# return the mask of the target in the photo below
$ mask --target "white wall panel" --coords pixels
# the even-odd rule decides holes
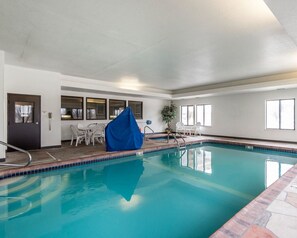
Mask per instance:
[[[212,127],[202,127],[202,133],[206,134],[250,138],[297,142],[296,107],[297,100],[295,103],[295,130],[265,130],[265,100],[277,99],[296,98],[297,96],[297,89],[284,89],[282,90],[276,90],[267,92],[249,93],[213,97],[209,97],[192,99],[175,101],[176,105],[205,104],[212,104]],[[179,112],[176,121],[179,121],[180,114]]]
[[[9,65],[5,65],[5,93],[27,94],[32,95],[41,95],[41,147],[50,146],[55,146],[61,144],[61,121],[60,117],[61,93],[61,75],[57,73],[26,68],[18,67]],[[52,112],[52,121],[51,130],[49,130],[49,123],[48,112]]]

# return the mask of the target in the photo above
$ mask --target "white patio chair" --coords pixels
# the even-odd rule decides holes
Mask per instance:
[[[176,131],[177,133],[181,133],[185,134],[185,129],[186,129],[183,123],[181,122],[177,122],[176,125]]]
[[[73,145],[73,141],[76,140],[76,146],[82,142],[82,141],[86,141],[87,140],[86,131],[79,130],[77,126],[73,125],[70,125],[71,131],[72,132],[71,143],[70,145]]]
[[[193,132],[192,130],[193,134],[194,135],[195,135],[199,134],[201,137],[201,124],[202,123],[198,122],[193,126]]]
[[[96,124],[98,125],[91,126],[92,132],[91,130],[91,134],[90,136],[91,142],[93,145],[94,146],[95,144],[95,140],[97,140],[99,144],[100,142],[102,145],[105,140],[105,124]]]

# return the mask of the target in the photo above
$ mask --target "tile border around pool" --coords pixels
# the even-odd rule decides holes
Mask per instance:
[[[100,162],[110,160],[118,159],[126,157],[131,156],[137,155],[138,152],[142,152],[143,154],[156,151],[164,150],[172,148],[176,148],[176,144],[165,144],[167,145],[162,145],[151,148],[146,148],[132,151],[110,152],[107,154],[102,155],[98,155],[86,156],[75,159],[71,159],[63,161],[58,161],[40,164],[30,165],[29,167],[17,168],[8,169],[0,172],[0,180],[12,177],[39,173],[71,167]]]
[[[129,156],[137,155],[138,152],[148,153],[151,152],[173,148],[176,148],[176,144],[163,144],[158,146],[131,151],[111,152],[107,154],[102,155],[98,155],[86,156],[75,159],[71,159],[64,161],[49,162],[49,163],[30,165],[32,166],[21,168],[14,168],[5,170],[0,172],[0,180],[7,178],[26,175],[39,173],[64,168],[83,165],[86,164],[97,163],[103,161],[114,159],[117,159]],[[215,143],[231,145],[242,146],[253,146],[254,149],[271,150],[297,154],[297,149],[284,147],[280,147],[250,143],[217,139],[202,139],[193,141],[186,142],[187,145],[195,145],[203,143]]]
[[[265,210],[285,188],[297,175],[297,163],[279,179],[259,195],[243,208],[213,234],[211,237],[242,237],[251,228],[255,225],[258,225],[259,220],[265,215]],[[157,146],[133,151],[112,152],[104,155],[98,155],[86,156],[71,160],[48,163],[33,165],[29,167],[5,170],[0,172],[0,180],[12,177],[38,173],[86,164],[97,163],[103,161],[117,159],[135,155],[139,152],[147,153],[157,151],[164,150],[172,148],[176,148],[176,144],[165,144]],[[190,141],[185,144],[192,145],[204,143],[214,143],[243,146],[252,146],[256,149],[278,151],[292,153],[297,153],[297,148],[289,148],[285,146],[281,146],[265,145],[258,143],[244,142],[220,139],[202,139],[198,140]]]

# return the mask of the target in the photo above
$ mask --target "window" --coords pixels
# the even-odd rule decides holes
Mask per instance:
[[[284,99],[280,100],[270,100],[266,101],[266,129],[281,129],[294,130],[295,128],[295,99]]]
[[[32,102],[15,102],[15,123],[33,123],[34,119],[34,103]]]
[[[61,96],[61,119],[64,120],[83,120],[83,97],[62,96]]]
[[[212,106],[210,105],[197,105],[196,109],[196,113],[197,123],[200,122],[202,126],[211,126],[211,120]]]
[[[128,101],[128,106],[131,107],[133,113],[136,119],[143,119],[143,103],[140,101]]]
[[[113,119],[117,117],[126,107],[126,101],[124,100],[120,100],[110,99],[109,102],[109,119]]]
[[[87,112],[86,116],[87,120],[103,120],[107,119],[107,115],[106,111],[107,101],[106,99],[96,98],[87,98],[86,101],[86,108]]]
[[[181,106],[181,122],[185,125],[194,125],[194,106],[192,105],[188,105],[186,106]]]

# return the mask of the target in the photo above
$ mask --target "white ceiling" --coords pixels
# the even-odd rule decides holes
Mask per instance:
[[[63,74],[113,82],[119,82],[128,78],[133,83],[147,87],[170,90],[177,90],[205,85],[222,83],[230,81],[239,80],[244,83],[244,79],[293,71],[297,71],[297,46],[270,10],[263,0],[146,0],[26,0],[0,0],[0,48],[6,52],[6,63],[59,72]]]

